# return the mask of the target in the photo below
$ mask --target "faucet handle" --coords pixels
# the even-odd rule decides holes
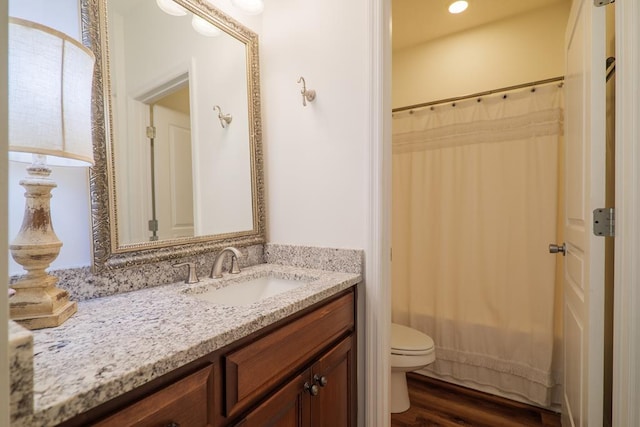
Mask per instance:
[[[231,258],[231,267],[229,272],[232,274],[236,274],[240,273],[239,262],[237,257],[234,253]]]
[[[196,270],[194,262],[185,262],[183,263],[174,264],[172,265],[175,269],[176,268],[184,266],[188,266],[188,273],[187,278],[184,282],[188,284],[198,283],[199,281]]]

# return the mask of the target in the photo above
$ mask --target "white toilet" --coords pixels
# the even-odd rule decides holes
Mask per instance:
[[[391,413],[399,413],[408,410],[410,406],[406,378],[406,373],[421,369],[435,361],[435,354],[434,341],[427,335],[419,331],[403,325],[392,323],[391,332],[391,388],[390,407]]]

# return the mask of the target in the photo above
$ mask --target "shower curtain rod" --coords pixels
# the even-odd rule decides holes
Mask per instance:
[[[392,113],[416,109],[441,104],[455,102],[462,100],[485,96],[497,93],[503,92],[534,86],[556,82],[564,80],[564,76],[560,76],[552,78],[526,83],[477,93],[469,95],[445,99],[401,107],[392,109]]]

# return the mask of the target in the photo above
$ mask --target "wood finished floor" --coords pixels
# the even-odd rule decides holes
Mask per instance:
[[[561,427],[559,414],[528,405],[443,382],[420,375],[409,373],[408,378],[409,394],[411,402],[411,408],[406,412],[399,414],[392,414],[392,427],[458,427],[462,426],[485,427]]]

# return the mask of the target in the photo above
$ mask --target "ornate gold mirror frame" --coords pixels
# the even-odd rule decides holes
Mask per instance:
[[[94,152],[95,164],[91,171],[90,188],[92,225],[93,269],[97,273],[115,269],[172,259],[192,256],[231,245],[241,247],[265,243],[265,216],[260,92],[260,79],[258,53],[258,35],[203,0],[174,0],[180,5],[214,25],[246,45],[246,57],[250,154],[253,220],[253,229],[245,231],[224,234],[181,238],[122,245],[118,244],[118,231],[114,158],[112,129],[111,88],[109,64],[106,0],[81,0],[82,37],[84,44],[94,52],[96,59],[93,84],[93,100],[92,104]]]

